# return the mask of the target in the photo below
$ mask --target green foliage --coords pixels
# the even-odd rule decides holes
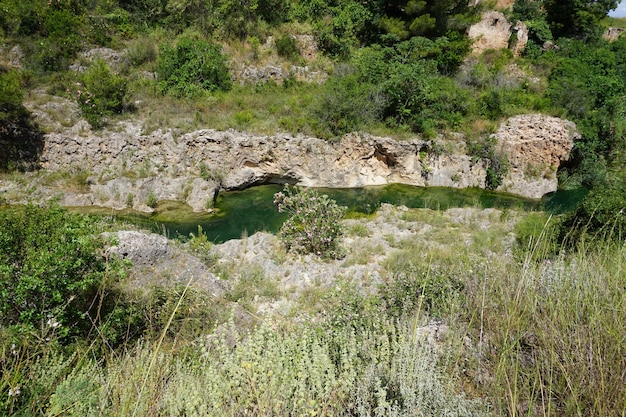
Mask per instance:
[[[134,24],[138,26],[151,26],[155,24],[165,17],[167,16],[166,7],[169,2],[166,0],[129,0],[121,2],[120,6],[130,13],[129,14]]]
[[[623,40],[612,44],[586,44],[580,41],[562,41],[560,53],[562,57],[550,75],[549,86],[547,93],[553,103],[565,109],[567,116],[572,118],[577,125],[582,137],[576,144],[573,153],[575,175],[579,177],[578,181],[586,186],[603,186],[607,166],[622,166],[618,161],[624,150],[624,129],[623,116],[626,112],[623,98],[626,93],[626,84],[623,79],[626,72],[626,44]]]
[[[146,206],[155,209],[158,203],[158,199],[155,193],[151,190],[148,194],[147,198],[146,199]]]
[[[609,241],[623,242],[626,232],[626,187],[623,180],[615,179],[593,189],[583,200],[574,212],[568,215],[564,223],[567,227],[562,231],[568,235],[563,238],[570,242],[577,242],[584,239],[600,242]]]
[[[31,118],[30,112],[23,105],[23,94],[24,90],[22,74],[16,70],[6,70],[0,66],[0,150],[0,170],[24,169],[28,170],[37,167],[40,154],[43,148],[43,141],[42,136],[38,128]]]
[[[617,245],[597,242],[592,246],[582,246],[572,254],[535,263],[499,265],[495,262],[477,283],[468,307],[473,317],[480,318],[474,321],[474,334],[484,334],[482,340],[489,340],[490,349],[482,349],[482,361],[477,372],[488,372],[495,377],[487,383],[495,415],[517,415],[521,407],[544,415],[589,415],[620,416],[626,406],[626,393],[621,382],[623,375],[614,369],[623,369],[625,362],[623,352],[626,300],[623,282],[624,254],[623,244]]]
[[[224,0],[218,3],[219,16],[221,17],[221,26],[220,30],[228,37],[234,37],[242,40],[250,36],[261,36],[263,27],[268,23],[277,24],[283,21],[287,13],[288,2],[284,0]]]
[[[208,238],[201,225],[198,225],[197,234],[190,233],[189,239],[187,245],[192,254],[199,257],[201,259],[206,260],[207,255],[213,244]]]
[[[410,35],[435,37],[444,35],[450,30],[461,32],[465,29],[473,10],[468,7],[468,3],[461,0],[402,0],[385,3],[383,9],[382,28],[389,34],[395,35],[401,40],[407,39]]]
[[[228,310],[221,300],[217,300],[208,292],[202,289],[192,287],[185,289],[185,285],[180,284],[169,286],[153,286],[141,297],[135,300],[139,307],[140,319],[135,325],[143,329],[143,336],[156,339],[166,330],[169,337],[190,340],[195,339],[226,319],[225,314]]]
[[[559,220],[550,216],[542,212],[536,212],[528,214],[516,224],[514,229],[518,246],[518,251],[519,256],[525,258],[524,261],[544,261],[547,259],[553,258],[558,254],[560,247],[558,242],[560,228]]]
[[[324,16],[323,19],[317,21],[314,27],[319,47],[332,56],[341,57],[345,58],[349,56],[352,49],[360,46],[362,41],[366,38],[373,23],[373,14],[363,5],[354,1],[348,1],[341,6],[333,7],[328,10],[329,14]]]
[[[0,325],[22,329],[26,332],[54,329],[62,336],[73,336],[87,333],[92,326],[89,318],[104,317],[105,312],[98,311],[98,289],[103,290],[106,279],[110,284],[117,278],[115,264],[109,263],[98,253],[103,244],[94,234],[94,222],[86,217],[70,214],[57,207],[43,208],[28,206],[23,209],[4,209],[0,213]]]
[[[509,167],[507,156],[496,148],[497,140],[495,136],[491,135],[478,140],[467,142],[468,153],[474,161],[482,160],[486,167],[486,172],[485,185],[487,189],[495,190],[501,185],[504,178],[508,173]]]
[[[382,120],[387,100],[380,87],[374,84],[360,81],[359,77],[353,74],[337,78],[331,78],[326,84],[314,103],[313,113],[324,130],[318,132],[319,136],[334,137],[347,133],[364,129]]]
[[[449,272],[436,267],[431,269],[431,265],[415,265],[410,261],[407,263],[401,262],[393,264],[391,269],[392,277],[384,283],[380,291],[380,295],[387,314],[398,318],[406,314],[411,314],[415,311],[423,311],[432,317],[443,317],[449,312],[454,300],[461,297],[465,285]]]
[[[543,5],[546,12],[546,17],[552,28],[553,33],[557,36],[573,36],[583,38],[591,36],[598,36],[599,22],[607,15],[609,11],[618,7],[619,0],[544,0]]]
[[[49,72],[63,70],[67,68],[82,46],[83,40],[81,35],[81,31],[83,26],[82,15],[79,11],[77,15],[77,8],[72,7],[71,4],[67,6],[48,6],[44,15],[41,30],[44,38],[38,42],[34,53],[35,67]]]
[[[287,58],[292,59],[296,58],[300,56],[300,52],[296,40],[292,35],[286,34],[279,38],[275,43],[276,50],[279,56]]]
[[[21,80],[19,72],[15,70],[4,70],[4,68],[0,67],[0,123],[5,124],[12,120],[18,120],[24,117],[28,113],[22,104],[23,98],[23,90],[21,84]]]
[[[147,37],[141,37],[135,39],[128,45],[124,55],[125,60],[131,65],[137,67],[143,64],[153,62],[157,59],[158,53],[158,49],[154,40]]]
[[[90,124],[93,128],[99,128],[103,126],[104,122],[104,118],[123,111],[124,107],[124,98],[126,93],[127,85],[126,80],[120,76],[114,74],[103,60],[98,60],[91,65],[82,78],[82,84],[84,89],[78,89],[75,93],[77,102],[83,116]]]
[[[157,61],[157,72],[159,79],[159,90],[163,93],[169,93],[179,97],[193,97],[204,91],[228,90],[233,86],[226,61],[220,46],[212,44],[203,39],[187,35],[183,35],[177,39],[174,46],[163,46]]]
[[[414,38],[409,41],[403,42],[391,47],[376,46],[363,49],[355,59],[356,73],[360,82],[378,86],[381,97],[378,103],[384,104],[383,117],[389,126],[406,127],[413,131],[433,135],[435,129],[455,126],[459,123],[466,111],[466,93],[448,78],[439,75],[438,70],[439,64],[446,72],[455,64],[458,57],[454,51],[458,46],[445,39],[434,42],[424,38]],[[442,56],[438,53],[444,50],[448,52]]]
[[[337,205],[335,201],[331,199],[326,195],[321,195],[310,189],[293,189],[286,187],[283,192],[276,193],[273,200],[281,213],[286,213],[290,216],[283,224],[279,233],[288,250],[300,253],[312,253],[324,258],[336,258],[340,256],[339,241],[343,234],[343,227],[339,222],[345,214],[345,208]]]

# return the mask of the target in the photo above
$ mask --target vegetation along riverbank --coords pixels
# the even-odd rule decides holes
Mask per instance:
[[[606,16],[618,1],[501,0],[497,1],[217,0],[0,0],[0,416],[303,416],[623,416],[626,412],[626,322],[625,245],[626,23]],[[118,215],[124,210],[164,219],[186,215],[188,225],[150,232]],[[222,219],[225,230],[217,233],[214,224],[199,219]],[[432,192],[417,205],[408,195]]]

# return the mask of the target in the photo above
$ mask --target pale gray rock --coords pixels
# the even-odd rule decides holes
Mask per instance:
[[[498,142],[498,149],[506,155],[511,166],[510,171],[499,190],[534,198],[539,198],[547,193],[556,191],[558,185],[557,170],[561,163],[568,160],[575,140],[579,136],[574,123],[562,119],[539,114],[531,114],[512,117],[500,126],[494,135]]]
[[[468,31],[468,37],[473,40],[472,49],[473,53],[479,54],[489,49],[504,49],[508,48],[512,25],[501,12],[492,10],[483,12],[481,21],[471,26]]]
[[[146,287],[154,285],[190,284],[207,290],[216,297],[222,296],[227,286],[216,276],[197,258],[183,251],[175,246],[164,236],[133,231],[120,231],[115,233],[107,233],[103,236],[113,243],[106,250],[107,255],[130,261],[132,265],[130,272],[133,286],[140,287]]]
[[[510,48],[515,56],[519,56],[526,47],[528,40],[528,28],[524,22],[519,21],[514,24],[508,21],[502,12],[493,10],[489,10],[482,14],[481,21],[470,26],[468,30],[468,37],[474,41],[472,45],[472,52],[477,55],[491,49],[497,50]]]
[[[626,28],[624,28],[608,27],[603,34],[603,39],[608,41],[609,42],[613,42],[617,40],[622,34],[626,33]]]

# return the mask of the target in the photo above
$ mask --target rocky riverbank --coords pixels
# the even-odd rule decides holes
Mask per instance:
[[[441,135],[433,140],[416,139],[403,141],[361,133],[349,134],[334,142],[299,135],[279,134],[264,136],[235,131],[199,130],[176,137],[171,131],[159,130],[143,135],[141,123],[121,121],[112,129],[95,132],[82,120],[71,127],[59,127],[44,135],[43,148],[39,160],[41,173],[26,175],[17,179],[9,177],[0,180],[0,190],[5,201],[12,203],[55,198],[64,206],[102,206],[116,209],[129,208],[149,212],[159,200],[184,201],[196,211],[210,210],[215,197],[220,190],[234,190],[267,183],[288,183],[316,187],[357,187],[395,183],[423,186],[474,187],[485,188],[489,161],[468,155],[465,137],[460,134]],[[562,162],[567,160],[577,134],[575,125],[569,121],[538,114],[514,116],[502,123],[495,133],[495,150],[507,158],[511,167],[498,190],[533,198],[538,198],[557,189],[557,170]],[[38,117],[45,117],[40,110]]]

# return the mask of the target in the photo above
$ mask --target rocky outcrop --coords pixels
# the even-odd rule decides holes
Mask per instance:
[[[510,164],[510,172],[499,189],[510,193],[523,195],[534,198],[539,198],[547,192],[556,191],[557,182],[556,173],[560,164],[568,159],[573,146],[573,142],[578,136],[574,123],[557,118],[538,114],[532,114],[513,117],[501,125],[495,135],[498,141],[498,149],[506,155]]]
[[[53,133],[47,135],[41,163],[44,168],[54,171],[66,170],[78,164],[90,167],[90,193],[84,194],[89,201],[81,201],[79,205],[93,204],[119,208],[128,206],[147,211],[146,203],[150,194],[159,199],[185,201],[198,211],[209,207],[217,189],[234,190],[266,183],[290,183],[321,187],[356,187],[394,183],[402,183],[425,186],[484,187],[485,168],[480,164],[473,164],[470,157],[463,154],[445,153],[435,154],[430,151],[431,143],[419,140],[399,142],[391,139],[362,134],[350,134],[333,143],[312,137],[284,135],[260,136],[234,131],[199,130],[174,139],[171,133],[158,131],[148,135],[138,134],[138,128],[127,124],[125,132],[106,131],[98,135],[88,134],[83,136]],[[67,203],[78,198],[66,192],[63,197]]]
[[[515,55],[519,55],[525,48],[528,41],[528,29],[524,22],[519,21],[514,25],[507,20],[502,12],[491,10],[483,13],[481,21],[471,26],[468,31],[468,37],[473,40],[472,50],[474,54],[480,54],[485,51],[491,49],[503,49],[510,48]]]
[[[392,183],[401,183],[420,186],[485,187],[486,161],[476,161],[466,154],[463,135],[427,141],[417,139],[402,141],[360,133],[348,134],[335,143],[311,137],[284,134],[263,136],[233,131],[198,130],[175,138],[170,132],[157,131],[143,136],[140,126],[126,123],[114,131],[104,131],[97,134],[82,130],[47,134],[40,160],[41,166],[50,171],[78,172],[87,177],[76,190],[63,190],[59,203],[70,206],[96,205],[118,209],[128,207],[148,212],[156,201],[171,200],[186,202],[196,211],[209,210],[219,190],[234,190],[267,183],[287,183],[318,187],[359,187]],[[557,189],[556,171],[562,161],[567,160],[576,134],[572,122],[541,115],[522,115],[510,119],[495,133],[500,151],[507,155],[512,167],[499,190],[535,198]]]
[[[322,84],[326,82],[328,78],[328,72],[313,69],[307,64],[315,60],[318,55],[318,50],[315,38],[311,35],[299,34],[301,35],[290,35],[294,39],[298,49],[300,58],[305,62],[298,65],[294,65],[282,58],[276,56],[276,48],[274,36],[269,36],[264,44],[259,46],[258,55],[264,56],[264,60],[254,59],[252,63],[248,62],[237,65],[231,64],[231,73],[234,81],[243,84],[262,84],[268,82],[282,83],[287,79],[294,79],[301,82]]]
[[[131,284],[136,287],[146,287],[150,285],[161,285],[166,286],[190,283],[195,286],[205,289],[217,297],[222,296],[227,285],[211,272],[208,267],[195,257],[178,248],[165,237],[157,234],[150,234],[134,231],[120,231],[113,233],[105,233],[104,238],[112,242],[106,249],[107,256],[113,256],[119,259],[130,261],[132,267],[130,271]]]
[[[624,28],[608,27],[603,34],[603,39],[609,42],[613,42],[617,40],[622,34],[626,33],[626,28]]]

